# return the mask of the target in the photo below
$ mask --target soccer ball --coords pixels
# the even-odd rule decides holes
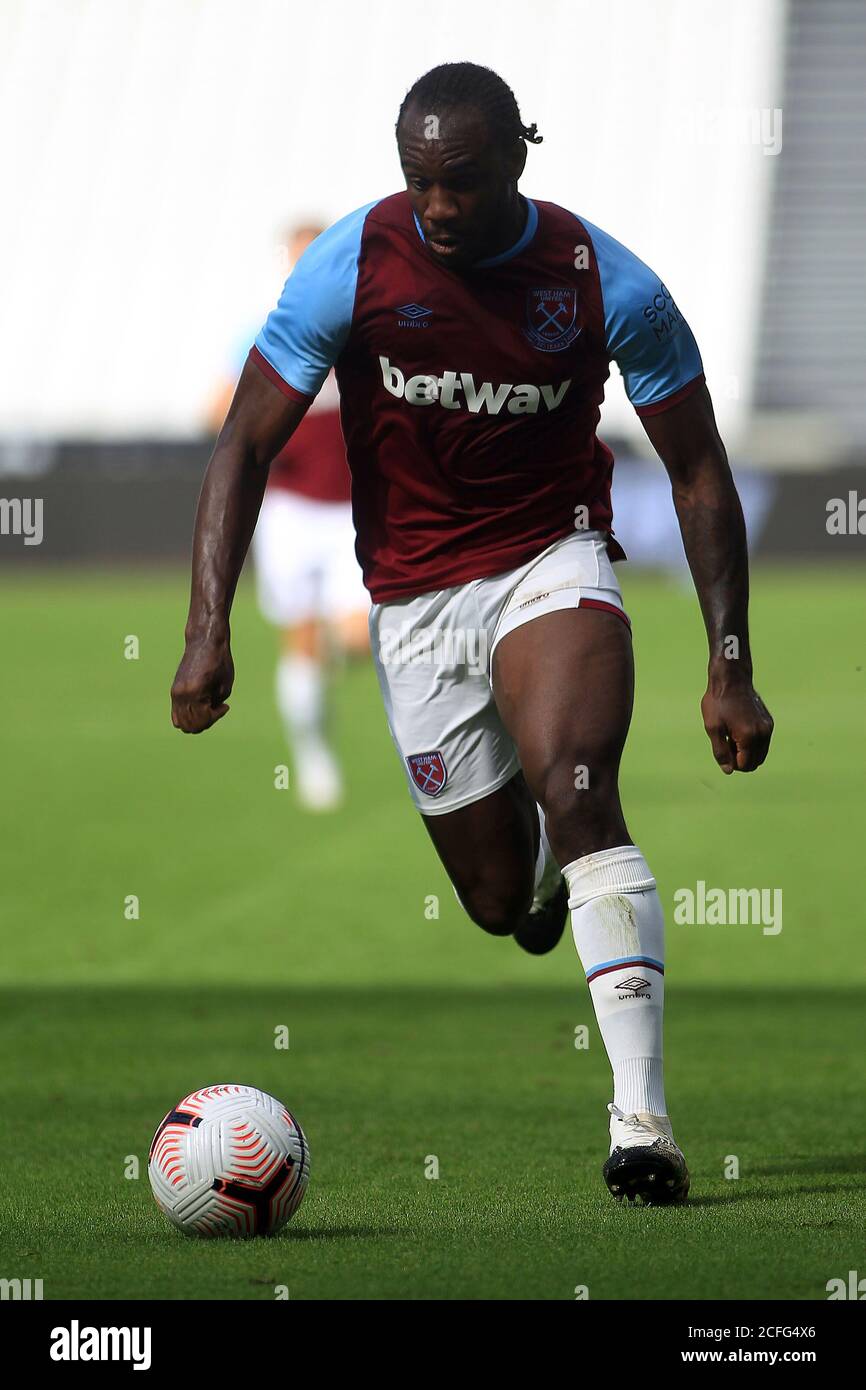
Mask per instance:
[[[286,1224],[302,1201],[309,1177],[310,1151],[301,1127],[284,1105],[270,1094],[246,1085],[225,1084],[210,1086],[186,1096],[162,1119],[150,1147],[148,1175],[156,1202],[168,1218],[183,1231],[205,1237],[272,1234]]]

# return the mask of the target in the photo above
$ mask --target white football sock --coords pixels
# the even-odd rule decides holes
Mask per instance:
[[[588,855],[565,866],[562,872],[568,884],[574,941],[586,975],[601,1035],[614,1074],[614,1104],[627,1115],[637,1111],[666,1116],[663,1076],[664,919],[655,881],[640,850],[630,844]]]
[[[321,737],[324,714],[324,684],[321,665],[306,655],[281,655],[277,668],[276,689],[278,706],[290,742],[302,741],[311,737]]]
[[[307,656],[285,654],[280,658],[277,669],[277,701],[293,756],[296,792],[300,802],[309,809],[322,811],[335,809],[341,803],[343,792],[342,777],[338,763],[325,735],[325,715],[326,711],[324,671],[321,665]]]

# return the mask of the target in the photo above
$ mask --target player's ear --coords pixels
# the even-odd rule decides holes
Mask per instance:
[[[505,165],[508,178],[516,182],[521,176],[525,167],[527,155],[527,148],[523,139],[517,139],[507,152]]]

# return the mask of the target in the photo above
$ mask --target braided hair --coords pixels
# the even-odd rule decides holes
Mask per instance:
[[[524,127],[514,93],[505,81],[491,69],[471,62],[441,64],[421,76],[408,91],[401,105],[396,125],[397,137],[406,110],[412,107],[426,112],[459,106],[468,106],[479,111],[487,121],[495,139],[506,148],[521,139],[537,145],[544,139],[538,134],[536,124]]]

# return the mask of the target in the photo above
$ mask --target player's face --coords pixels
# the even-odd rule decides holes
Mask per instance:
[[[399,148],[408,194],[425,236],[427,251],[436,261],[457,271],[508,248],[520,233],[514,221],[520,215],[516,184],[525,159],[525,148],[521,141],[507,154],[492,140],[482,115],[470,108],[461,108],[438,115],[408,110],[400,127]]]

